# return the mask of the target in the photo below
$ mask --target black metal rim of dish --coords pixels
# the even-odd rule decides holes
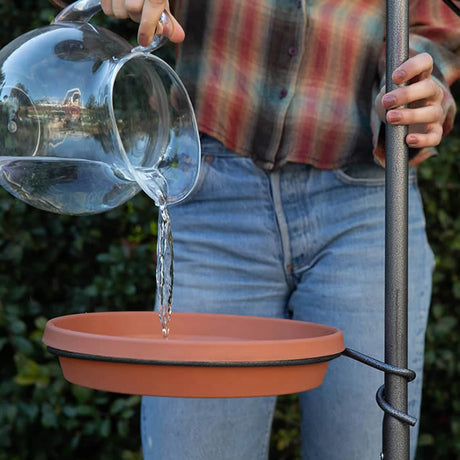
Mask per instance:
[[[338,353],[330,355],[300,359],[263,361],[178,361],[158,360],[105,356],[62,350],[51,347],[46,347],[51,354],[61,357],[84,360],[112,363],[145,365],[158,366],[179,366],[202,367],[266,367],[289,366],[298,366],[324,363],[340,357],[343,353]]]

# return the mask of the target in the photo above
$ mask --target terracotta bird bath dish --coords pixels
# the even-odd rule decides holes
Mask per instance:
[[[315,388],[322,383],[329,361],[341,355],[345,348],[342,332],[334,327],[291,320],[231,315],[196,313],[174,313],[171,332],[168,338],[163,337],[156,312],[105,312],[63,316],[48,321],[43,339],[50,352],[58,355],[64,376],[70,382],[90,388],[129,394],[182,397],[247,397],[294,393]]]

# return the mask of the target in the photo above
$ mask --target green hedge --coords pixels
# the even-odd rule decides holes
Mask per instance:
[[[459,326],[460,314],[460,239],[460,217],[458,201],[460,194],[460,115],[453,134],[443,142],[439,157],[428,160],[420,169],[420,183],[425,205],[429,239],[435,254],[437,266],[434,276],[434,287],[431,314],[427,334],[426,358],[424,384],[424,398],[422,408],[420,450],[422,459],[460,459],[460,360],[460,330]],[[460,85],[455,86],[456,101],[460,100]]]
[[[70,384],[63,380],[56,358],[48,354],[41,341],[44,325],[52,317],[83,311],[151,309],[154,301],[154,285],[156,230],[156,210],[151,201],[143,195],[139,195],[125,205],[109,213],[88,217],[59,216],[36,210],[13,198],[1,188],[0,198],[0,460],[105,459],[141,459],[139,428],[139,396],[125,396],[86,389]],[[421,186],[426,206],[429,237],[437,257],[432,314],[427,336],[426,370],[419,459],[428,460],[460,458],[460,366],[454,357],[460,356],[459,309],[457,302],[460,298],[460,222],[456,200],[460,191],[460,167],[457,157],[460,150],[460,127],[458,123],[454,134],[444,141],[439,156],[424,163],[420,170]],[[4,0],[0,5],[0,48],[23,32],[49,22],[56,12],[46,0]],[[297,397],[293,395],[280,398],[275,420],[270,458],[290,460],[298,458],[299,436],[299,414]],[[136,28],[125,21],[108,21],[99,17],[112,29],[132,38]]]
[[[41,340],[46,319],[65,314],[87,311],[152,309],[154,299],[154,258],[156,226],[155,208],[145,196],[138,196],[125,206],[102,216],[79,218],[50,215],[31,208],[0,190],[0,206],[2,217],[0,224],[0,363],[0,459],[59,459],[66,458],[135,459],[140,446],[138,422],[139,398],[97,392],[68,384],[63,380],[57,360],[46,351]]]

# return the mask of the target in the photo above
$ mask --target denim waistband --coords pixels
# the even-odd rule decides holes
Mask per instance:
[[[363,162],[346,165],[335,169],[336,172],[345,178],[349,177],[353,179],[367,179],[371,178],[384,180],[385,176],[385,169],[370,158],[369,162]],[[238,157],[251,158],[248,156],[243,156],[226,147],[221,141],[205,133],[200,132],[200,138],[203,157]],[[417,168],[413,166],[409,167],[408,174],[410,183],[413,183],[417,181]],[[314,169],[314,166],[306,164],[303,166],[308,166]]]
[[[209,135],[204,133],[200,133],[200,137],[202,152],[203,156],[210,155],[210,156],[229,157],[241,156],[228,148],[221,142],[217,139]]]

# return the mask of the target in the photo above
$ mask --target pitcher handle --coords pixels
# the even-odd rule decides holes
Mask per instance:
[[[100,0],[79,0],[75,2],[70,4],[59,13],[54,19],[53,23],[64,22],[89,22],[93,16],[101,10],[101,5]]]
[[[100,0],[79,0],[65,7],[53,20],[53,23],[66,22],[79,22],[86,23],[90,21],[93,16],[101,10],[101,5]],[[164,35],[156,34],[151,44],[145,47],[139,46],[135,47],[132,51],[136,51],[151,52],[163,46],[169,39]],[[170,25],[170,19],[167,14],[163,12],[158,23],[164,26]]]

